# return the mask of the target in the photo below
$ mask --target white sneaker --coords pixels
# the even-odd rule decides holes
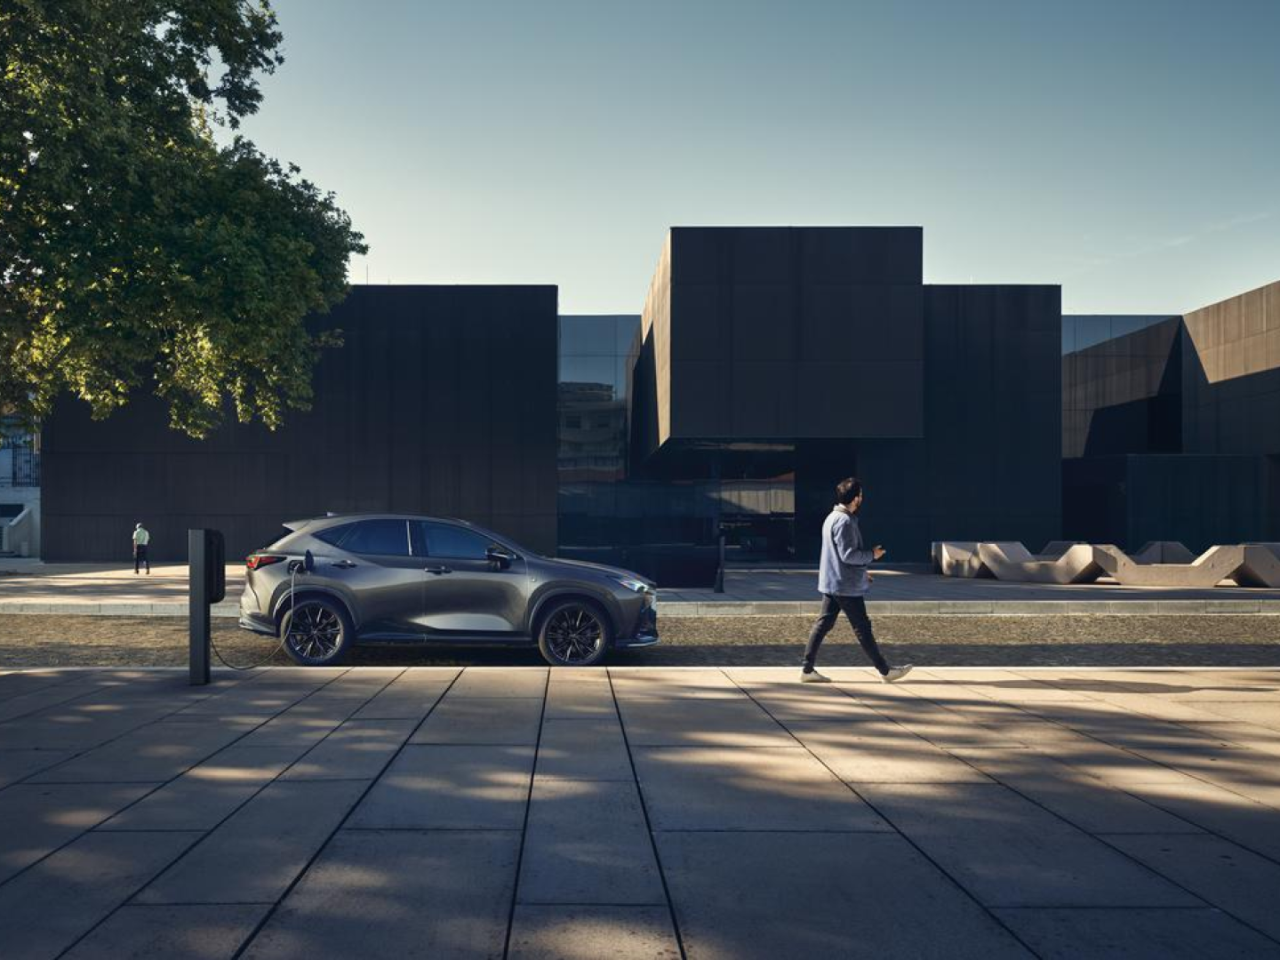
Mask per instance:
[[[891,667],[887,673],[881,675],[881,679],[887,683],[893,683],[898,681],[905,677],[913,668],[913,664],[907,664],[901,666]]]
[[[807,672],[802,672],[800,678],[801,683],[830,683],[832,680],[814,670]]]

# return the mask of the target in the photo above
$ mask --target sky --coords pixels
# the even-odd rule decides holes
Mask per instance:
[[[927,283],[1061,283],[1065,313],[1181,313],[1280,278],[1280,0],[880,0],[681,0],[273,0],[284,36],[285,64],[261,80],[265,103],[241,129],[269,154],[298,164],[309,179],[334,192],[372,248],[350,265],[354,283],[557,283],[562,313],[639,313],[667,228],[680,225],[921,225]]]

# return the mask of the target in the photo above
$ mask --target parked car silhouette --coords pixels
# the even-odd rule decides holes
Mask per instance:
[[[636,573],[595,564],[543,557],[483,528],[458,520],[382,514],[376,515],[335,515],[286,523],[287,535],[249,556],[239,622],[242,628],[283,639],[283,647],[296,662],[309,666],[339,663],[353,642],[400,642],[535,645],[552,665],[585,666],[601,663],[611,649],[647,646],[658,642],[655,585]]]

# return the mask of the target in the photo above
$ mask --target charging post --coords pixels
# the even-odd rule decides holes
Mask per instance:
[[[220,531],[207,529],[189,529],[188,534],[189,569],[189,685],[207,685],[210,681],[211,605],[222,601],[225,596],[225,548],[224,539]]]

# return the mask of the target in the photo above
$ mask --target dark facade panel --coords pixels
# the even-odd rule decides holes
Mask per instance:
[[[156,559],[183,559],[188,527],[211,526],[225,531],[229,556],[243,555],[277,537],[282,521],[336,511],[398,511],[460,517],[496,529],[535,550],[553,552],[556,544],[556,428],[557,300],[555,287],[355,287],[347,300],[316,324],[343,330],[344,347],[326,352],[316,370],[313,410],[291,416],[276,434],[258,426],[228,425],[203,442],[169,431],[163,408],[154,398],[142,397],[103,422],[92,422],[82,402],[62,400],[44,428],[43,555],[49,561],[118,560],[128,556],[130,531],[139,519],[149,525]]]
[[[867,487],[863,523],[868,540],[886,545],[897,561],[927,560],[931,540],[1019,539],[1036,549],[1061,535],[1060,288],[1055,286],[924,286],[923,439],[856,439],[798,444],[796,474],[796,557],[811,560],[816,556],[818,526],[834,500],[833,486],[839,478],[856,473]]]
[[[920,228],[717,228],[673,227],[645,307],[643,351],[652,352],[653,393],[636,391],[631,420],[647,426],[637,452],[642,459],[672,440],[714,439],[719,441],[920,437],[923,433],[923,307]],[[657,410],[634,410],[642,397],[657,405]]]

